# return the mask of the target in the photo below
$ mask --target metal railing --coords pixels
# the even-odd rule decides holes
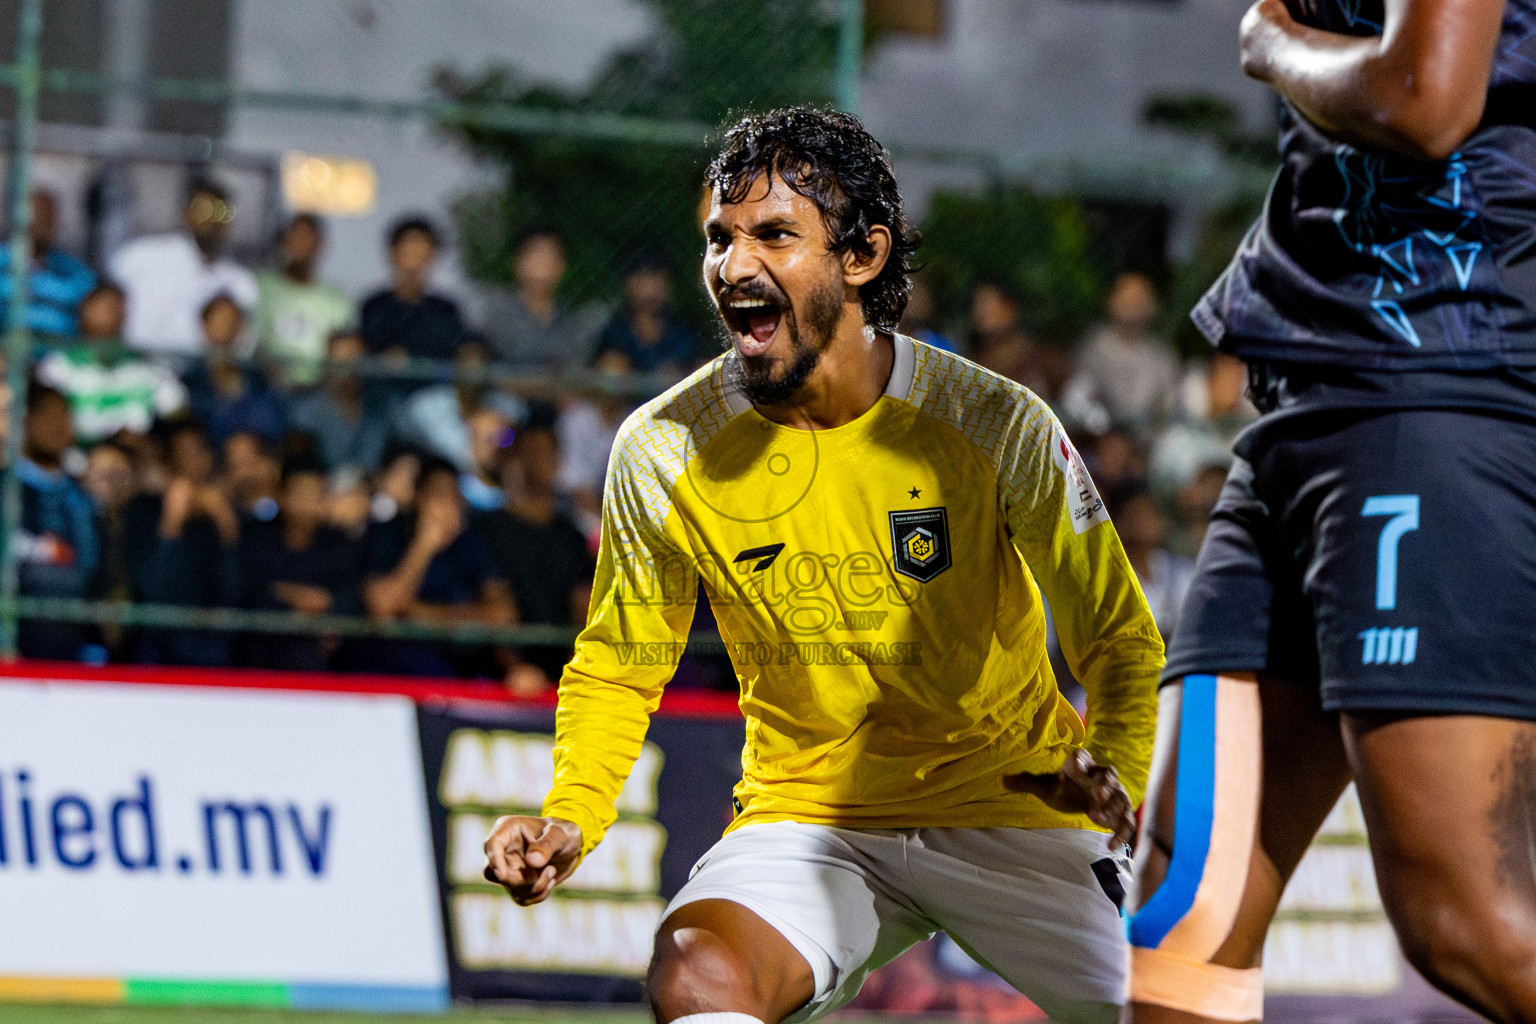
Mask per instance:
[[[32,159],[37,144],[40,96],[45,92],[111,94],[292,111],[297,114],[337,114],[492,128],[518,134],[537,134],[696,149],[706,145],[713,126],[688,120],[664,120],[589,111],[550,110],[505,103],[463,103],[431,98],[405,100],[248,88],[224,82],[166,78],[123,80],[99,74],[41,66],[43,0],[21,0],[14,61],[0,65],[0,89],[11,89],[16,98],[9,194],[12,299],[4,349],[11,398],[4,464],[16,467],[22,455],[22,425],[35,340],[28,326]],[[16,656],[19,619],[43,619],[86,623],[299,634],[424,638],[517,644],[568,643],[575,631],[549,627],[431,626],[348,617],[118,603],[18,595],[18,553],[11,536],[22,520],[22,487],[16,473],[6,471],[0,493],[0,659]],[[1062,181],[1084,181],[1142,192],[1149,186],[1171,190],[1210,189],[1209,174],[1183,165],[1121,167],[1105,164],[1038,160],[1025,153],[891,146],[898,157],[974,166],[990,181],[1041,171]],[[493,366],[464,370],[425,360],[405,361],[371,357],[349,364],[347,372],[366,377],[422,381],[457,380],[503,386],[521,391],[650,397],[672,382],[661,378],[582,371],[532,373]],[[865,33],[863,0],[839,0],[838,38],[831,93],[840,107],[856,113]]]
[[[133,628],[143,628],[359,638],[426,640],[513,646],[568,646],[579,632],[574,628],[543,625],[492,626],[478,623],[433,624],[333,614],[307,614],[227,608],[207,608],[176,605],[54,597],[17,596],[9,606],[0,601],[0,612],[21,619]]]
[[[222,82],[163,78],[129,81],[81,71],[42,68],[43,0],[21,0],[14,62],[0,65],[0,88],[9,88],[17,96],[9,183],[11,280],[10,325],[5,338],[6,376],[11,396],[4,465],[18,466],[23,453],[23,425],[35,340],[29,327],[32,155],[36,147],[41,93],[130,94],[148,99],[185,101],[471,125],[524,134],[554,134],[591,139],[696,148],[707,143],[711,125],[589,112],[566,112],[493,104],[466,104],[440,100],[380,100],[360,96],[249,89]],[[0,658],[15,658],[20,619],[134,627],[406,639],[535,646],[570,644],[575,629],[529,625],[494,627],[471,623],[439,625],[358,617],[20,596],[18,550],[13,540],[22,518],[22,486],[16,472],[5,472],[0,497]],[[667,387],[671,380],[643,375],[616,375],[584,370],[533,373],[494,366],[463,368],[428,360],[404,360],[370,357],[347,364],[346,373],[368,378],[498,385],[529,393],[554,392],[646,398]],[[843,0],[835,90],[845,109],[855,109],[863,33],[862,0]]]

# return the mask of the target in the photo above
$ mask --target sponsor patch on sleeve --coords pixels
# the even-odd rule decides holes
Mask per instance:
[[[1064,430],[1058,425],[1054,430],[1051,444],[1053,460],[1063,476],[1068,509],[1075,534],[1080,535],[1095,525],[1108,520],[1109,515],[1080,455],[1070,442]]]

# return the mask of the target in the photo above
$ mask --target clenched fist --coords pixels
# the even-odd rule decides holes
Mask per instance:
[[[484,847],[488,862],[484,873],[487,880],[503,886],[518,905],[530,906],[543,901],[556,886],[570,875],[581,859],[582,835],[579,826],[565,819],[524,816],[503,816],[496,821]]]
[[[1059,771],[1053,774],[1020,773],[1003,778],[1004,786],[1012,791],[1032,793],[1052,808],[1065,812],[1086,814],[1095,824],[1112,830],[1118,843],[1129,846],[1135,837],[1136,821],[1130,799],[1112,766],[1097,764],[1088,752],[1080,748],[1070,753]]]

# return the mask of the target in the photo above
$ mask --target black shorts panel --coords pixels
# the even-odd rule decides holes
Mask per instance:
[[[1219,671],[1257,671],[1298,682],[1318,682],[1329,709],[1386,710],[1481,714],[1536,719],[1536,424],[1514,418],[1439,410],[1301,417],[1233,468],[1213,518],[1169,654],[1165,679]]]
[[[1254,493],[1252,467],[1240,459],[1235,461],[1215,508],[1197,559],[1195,572],[1180,613],[1179,626],[1170,641],[1164,679],[1170,681],[1191,674],[1225,671],[1256,672],[1297,682],[1316,684],[1319,678],[1310,607],[1303,598],[1299,576],[1278,535],[1267,507]]]

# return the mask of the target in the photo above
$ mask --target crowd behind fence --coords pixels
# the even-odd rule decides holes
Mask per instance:
[[[589,596],[608,450],[625,415],[718,352],[715,341],[673,313],[672,269],[641,248],[625,262],[622,293],[603,306],[573,307],[563,302],[564,240],[550,229],[531,227],[514,247],[515,286],[455,298],[435,290],[432,272],[446,242],[429,216],[404,218],[384,238],[393,277],[357,304],[322,279],[325,223],[311,214],[292,215],[278,240],[271,266],[252,271],[221,253],[236,211],[215,180],[190,187],[183,230],[135,239],[94,268],[56,246],[57,196],[35,190],[30,197],[28,325],[35,337],[16,473],[23,496],[18,551],[23,655],[49,658],[474,676],[538,693],[557,675]],[[1123,272],[1111,287],[1102,322],[1071,349],[1038,344],[1022,327],[1020,298],[1001,282],[978,281],[961,322],[938,324],[928,282],[920,278],[902,329],[926,343],[958,351],[1034,389],[1074,428],[1162,623],[1170,629],[1193,551],[1223,475],[1225,434],[1241,417],[1241,376],[1224,363],[1183,366],[1154,330],[1159,297],[1147,276]],[[730,685],[717,657],[704,651],[684,677],[702,685]]]
[[[636,228],[612,293],[569,304],[567,241],[555,228],[528,221],[511,246],[510,286],[474,285],[454,295],[437,290],[433,269],[452,242],[441,210],[400,219],[383,239],[392,275],[359,302],[324,281],[325,221],[309,213],[288,214],[267,266],[249,266],[227,252],[239,208],[208,167],[189,179],[183,225],[86,258],[58,246],[59,204],[84,201],[33,187],[27,177],[38,90],[48,78],[36,62],[36,1],[23,3],[17,62],[2,77],[17,93],[11,247],[0,273],[9,387],[5,523],[16,598],[0,608],[24,657],[468,676],[536,694],[552,685],[585,613],[596,553],[607,452],[625,415],[720,351],[672,283],[694,275]],[[1115,275],[1099,323],[1071,345],[1042,344],[1028,333],[1023,298],[1004,281],[977,277],[960,302],[938,303],[937,282],[920,276],[901,329],[1023,383],[1047,400],[1077,436],[1163,629],[1172,630],[1195,550],[1224,475],[1229,437],[1245,416],[1242,368],[1230,361],[1184,365],[1157,331],[1159,294],[1145,274]],[[678,672],[681,685],[734,687],[706,602],[699,604],[694,653]],[[846,107],[854,103],[855,31],[845,31],[835,90]],[[842,4],[855,30],[861,4]]]

